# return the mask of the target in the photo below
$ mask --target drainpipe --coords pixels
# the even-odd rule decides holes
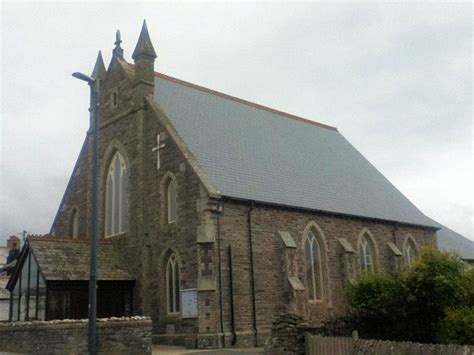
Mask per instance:
[[[253,327],[255,335],[255,346],[258,347],[258,338],[256,312],[256,306],[255,283],[254,265],[253,248],[252,232],[251,221],[251,213],[254,208],[254,202],[250,200],[250,207],[248,211],[247,217],[248,227],[249,242],[250,258],[251,283],[252,293],[252,301],[253,323]]]
[[[233,347],[236,343],[237,338],[236,340],[235,323],[234,304],[233,279],[232,258],[232,253],[231,246],[230,244],[228,248],[229,268],[229,280],[230,300],[231,322],[231,331],[233,336],[231,344]]]
[[[222,287],[222,270],[221,259],[220,236],[220,214],[222,206],[221,206],[219,202],[218,202],[216,206],[217,211],[216,215],[217,223],[217,240],[218,258],[218,262],[219,284],[219,295],[220,317],[220,322],[221,332],[223,335],[223,346],[225,349],[225,338],[224,329],[223,310]]]
[[[13,290],[10,291],[10,295],[9,312],[9,322],[12,322],[13,320]]]

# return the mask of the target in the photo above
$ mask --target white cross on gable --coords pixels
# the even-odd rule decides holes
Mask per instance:
[[[164,148],[165,146],[165,144],[164,143],[160,144],[160,134],[157,134],[157,146],[152,148],[152,152],[157,152],[157,168],[159,171],[160,167],[160,149]]]

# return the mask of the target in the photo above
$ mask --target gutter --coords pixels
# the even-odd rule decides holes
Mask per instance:
[[[393,220],[387,220],[379,218],[356,215],[349,214],[345,213],[328,211],[306,207],[302,207],[282,204],[271,202],[251,200],[243,198],[235,197],[227,195],[221,195],[221,199],[231,200],[239,202],[247,203],[251,201],[260,205],[267,206],[275,208],[280,208],[289,210],[294,211],[306,211],[314,213],[319,213],[325,215],[343,218],[351,218],[366,221],[370,221],[375,223],[379,223],[387,225],[392,225],[393,223],[397,223],[404,226],[413,227],[432,230],[436,231],[442,229],[442,227],[435,226],[436,222],[432,225],[425,225],[413,223],[399,221]]]

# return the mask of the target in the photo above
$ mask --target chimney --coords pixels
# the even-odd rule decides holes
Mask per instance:
[[[10,236],[8,240],[7,241],[7,248],[10,249],[18,249],[20,246],[20,238],[19,238],[16,236]]]

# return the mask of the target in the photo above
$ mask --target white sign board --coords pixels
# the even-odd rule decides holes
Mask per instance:
[[[198,314],[197,293],[197,289],[185,289],[181,291],[181,314],[182,318],[197,318]]]

